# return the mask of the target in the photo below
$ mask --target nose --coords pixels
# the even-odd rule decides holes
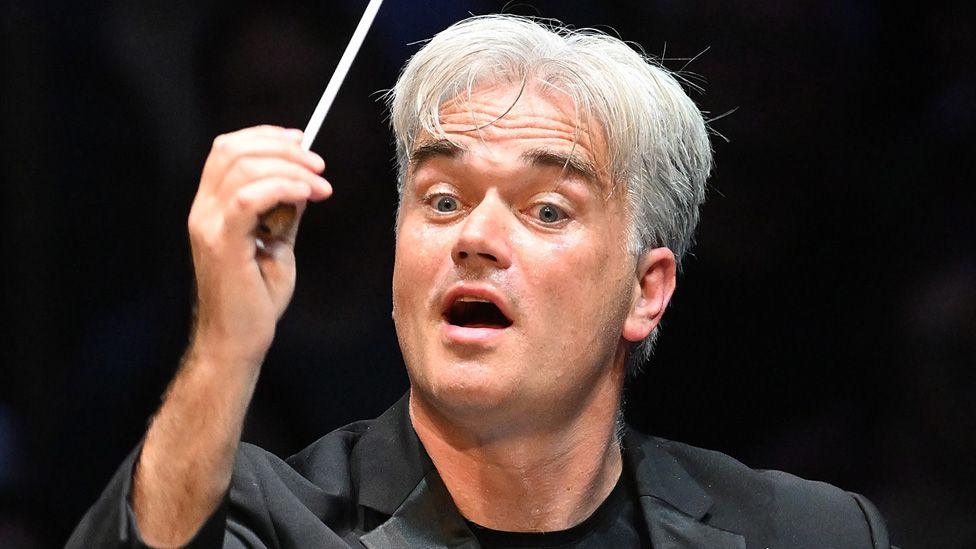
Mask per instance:
[[[483,264],[506,270],[511,264],[511,253],[508,222],[511,215],[507,207],[501,200],[489,193],[467,216],[460,225],[458,236],[452,251],[452,257],[456,265],[472,265]]]

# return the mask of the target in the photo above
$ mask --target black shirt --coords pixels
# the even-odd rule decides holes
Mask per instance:
[[[580,523],[568,529],[543,533],[509,532],[490,529],[467,521],[469,527],[483,549],[525,549],[546,548],[601,549],[610,547],[624,549],[650,547],[650,543],[644,530],[643,521],[637,511],[635,492],[627,475],[622,474],[614,488],[604,501],[590,516]]]

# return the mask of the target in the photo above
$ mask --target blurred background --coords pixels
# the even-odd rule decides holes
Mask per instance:
[[[628,420],[645,431],[732,454],[753,467],[781,469],[864,493],[883,510],[895,542],[905,547],[976,548],[976,238],[972,181],[976,119],[976,49],[971,2],[925,4],[836,0],[816,2],[731,1],[386,1],[314,147],[326,158],[335,197],[307,211],[298,245],[299,276],[296,294],[265,366],[243,438],[285,456],[348,421],[377,416],[408,387],[389,314],[395,197],[392,141],[377,91],[390,87],[417,43],[466,15],[505,11],[609,30],[639,44],[673,70],[686,70],[705,91],[690,94],[713,121],[716,166],[693,257],[688,258],[652,364],[628,389]],[[365,1],[4,2],[0,3],[2,174],[2,369],[0,373],[0,547],[60,547],[125,455],[137,443],[186,345],[193,279],[184,222],[213,136],[260,122],[303,128],[365,6]]]

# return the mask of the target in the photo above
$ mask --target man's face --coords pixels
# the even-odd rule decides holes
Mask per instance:
[[[404,188],[399,218],[393,286],[393,315],[413,391],[452,417],[506,411],[511,414],[568,413],[610,374],[611,364],[621,365],[626,343],[621,338],[622,325],[638,295],[635,259],[626,250],[628,220],[623,188],[613,188],[606,171],[607,153],[601,127],[579,126],[572,99],[557,91],[543,93],[529,86],[514,105],[520,88],[516,84],[477,88],[469,99],[444,104],[440,123],[455,145],[428,136],[417,139]]]

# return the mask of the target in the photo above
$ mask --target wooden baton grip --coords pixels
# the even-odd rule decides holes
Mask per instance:
[[[259,217],[258,236],[264,239],[268,239],[275,240],[280,239],[290,231],[296,222],[297,216],[297,209],[295,205],[281,203]]]

